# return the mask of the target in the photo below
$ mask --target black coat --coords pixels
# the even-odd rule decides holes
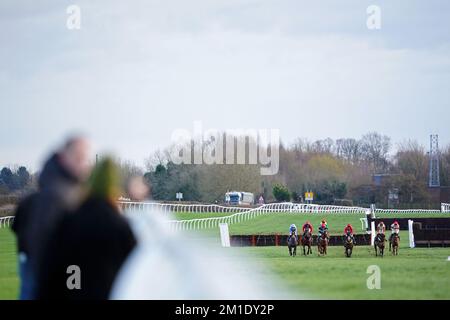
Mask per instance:
[[[55,226],[62,217],[79,206],[81,197],[81,187],[79,181],[68,172],[60,163],[58,154],[53,154],[46,163],[39,177],[39,191],[22,200],[16,211],[16,216],[12,227],[17,236],[18,242],[18,250],[27,253],[31,266],[36,274],[42,252],[42,248],[44,244],[51,235]]]
[[[28,237],[26,229],[30,222],[30,216],[33,211],[33,206],[39,195],[38,193],[32,193],[20,201],[15,213],[15,217],[12,224],[11,228],[16,235],[17,241],[17,246],[18,252],[24,252],[28,254],[30,250],[29,248],[30,244]]]
[[[107,299],[116,276],[123,263],[136,244],[135,238],[127,222],[114,206],[105,200],[90,198],[75,213],[65,216],[55,231],[54,236],[45,248],[45,257],[40,268],[41,272],[38,278],[37,299]],[[75,289],[69,290],[66,283],[71,274],[67,274],[67,269],[71,264],[79,267],[81,271],[81,290]]]

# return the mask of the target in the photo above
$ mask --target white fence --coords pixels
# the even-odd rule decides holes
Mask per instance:
[[[437,214],[441,213],[450,212],[450,211],[437,210],[429,209],[375,209],[375,214],[418,214],[416,213],[425,214],[433,214],[437,213]]]
[[[311,213],[324,214],[328,213],[339,214],[365,214],[367,209],[359,207],[349,207],[325,205],[284,203],[278,203],[266,204],[252,209],[237,207],[226,207],[215,205],[194,205],[172,204],[146,203],[132,202],[119,202],[123,210],[131,210],[139,212],[143,212],[149,209],[155,209],[164,212],[212,213],[233,213],[230,215],[215,217],[189,219],[187,220],[173,220],[167,221],[173,230],[194,230],[216,228],[222,223],[234,224],[243,222],[264,214],[281,213],[297,214],[298,213]]]
[[[10,226],[12,223],[14,219],[14,216],[7,216],[5,217],[0,217],[0,228],[6,227],[10,227]]]
[[[118,201],[119,204],[123,210],[131,209],[137,211],[157,210],[164,213],[227,213],[234,213],[248,211],[250,208],[236,207],[229,207],[212,204],[209,205],[205,204],[169,204],[149,202],[130,202]]]
[[[334,214],[366,214],[371,209],[360,207],[352,207],[325,205],[284,203],[278,203],[266,204],[255,208],[231,207],[212,204],[208,205],[204,204],[169,204],[150,202],[131,202],[119,201],[118,203],[122,209],[137,212],[146,212],[156,210],[166,214],[173,213],[209,213],[224,214],[224,216],[203,218],[198,218],[186,220],[171,220],[167,222],[176,230],[194,230],[212,228],[216,228],[221,223],[235,224],[243,222],[261,215],[272,213],[288,213],[297,214],[301,213]],[[402,210],[394,209],[375,209],[375,214],[401,214],[422,213],[426,214],[439,213],[450,213],[450,204],[442,203],[441,210],[411,209]],[[13,216],[8,216],[0,218],[0,228],[10,226],[14,218]]]

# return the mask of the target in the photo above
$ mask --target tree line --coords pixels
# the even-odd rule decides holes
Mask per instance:
[[[144,175],[151,187],[154,200],[174,201],[176,192],[183,192],[184,200],[206,202],[222,202],[226,192],[234,190],[252,192],[257,196],[262,195],[266,201],[303,201],[304,192],[311,191],[315,194],[314,202],[323,204],[364,205],[375,203],[386,206],[389,200],[388,196],[390,192],[396,192],[398,205],[431,205],[427,186],[429,162],[425,148],[416,141],[410,140],[398,144],[394,154],[391,138],[376,132],[369,132],[359,139],[345,138],[334,140],[330,138],[313,141],[298,139],[290,145],[281,144],[279,151],[279,173],[271,176],[260,176],[259,165],[219,164],[214,165],[200,164],[175,164],[171,159],[171,147],[153,153],[146,161],[146,171]],[[440,151],[440,175],[441,185],[446,186],[450,185],[450,145]],[[375,184],[373,180],[376,173],[384,176],[380,184]],[[206,141],[204,146],[209,146],[211,141]]]
[[[26,167],[21,166],[16,169],[12,169],[8,167],[3,167],[0,172],[0,194],[6,194],[25,189],[31,181],[31,176]]]
[[[143,176],[150,186],[153,200],[175,201],[176,192],[183,192],[183,200],[213,203],[223,202],[226,191],[245,191],[254,193],[257,199],[261,194],[266,202],[279,201],[303,201],[304,192],[310,191],[314,192],[314,204],[367,205],[373,203],[386,207],[389,203],[389,194],[394,190],[398,198],[397,205],[414,206],[432,206],[428,190],[428,179],[429,161],[426,148],[415,141],[410,140],[397,144],[395,151],[390,137],[374,132],[369,132],[359,139],[345,138],[334,140],[330,138],[312,141],[300,138],[289,145],[281,144],[279,148],[279,170],[277,174],[269,176],[260,175],[260,164],[175,164],[172,158],[173,146],[154,152],[147,158],[144,170],[130,161],[118,161],[125,183],[131,177],[136,175]],[[14,169],[4,167],[0,172],[0,194],[7,194],[33,187],[30,173],[23,165]],[[450,145],[440,150],[440,180],[442,186],[450,186]],[[374,174],[383,175],[380,183],[374,184]],[[211,141],[204,141],[204,148],[211,148]],[[247,136],[246,151],[251,138]]]

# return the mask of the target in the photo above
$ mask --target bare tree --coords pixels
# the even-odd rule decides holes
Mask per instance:
[[[371,132],[364,135],[361,140],[361,147],[362,157],[371,168],[376,172],[385,171],[388,166],[388,154],[391,146],[391,142],[389,137],[385,135],[382,135],[376,132]]]

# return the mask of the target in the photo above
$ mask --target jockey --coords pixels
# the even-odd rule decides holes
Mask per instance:
[[[327,223],[325,219],[323,219],[318,229],[318,237],[321,237],[322,235],[325,231],[328,231],[328,227]]]
[[[309,228],[311,233],[313,232],[313,228],[312,225],[309,220],[303,225],[302,229],[303,231],[303,233],[305,233],[307,228]]]
[[[297,228],[295,224],[291,224],[290,228],[289,229],[289,236],[290,236],[294,235],[297,239],[298,237],[298,233]]]
[[[380,221],[377,226],[377,234],[385,234],[386,227],[383,221]]]
[[[344,235],[345,235],[349,234],[351,237],[354,243],[355,243],[355,240],[353,232],[353,228],[351,224],[347,224],[347,225],[344,229]]]
[[[353,235],[353,228],[351,224],[347,224],[347,225],[344,230],[344,234],[351,233],[349,234]]]
[[[395,221],[391,224],[390,228],[391,226],[391,234],[389,240],[390,241],[391,241],[394,234],[400,235],[399,234],[400,227],[398,222],[396,221]]]

